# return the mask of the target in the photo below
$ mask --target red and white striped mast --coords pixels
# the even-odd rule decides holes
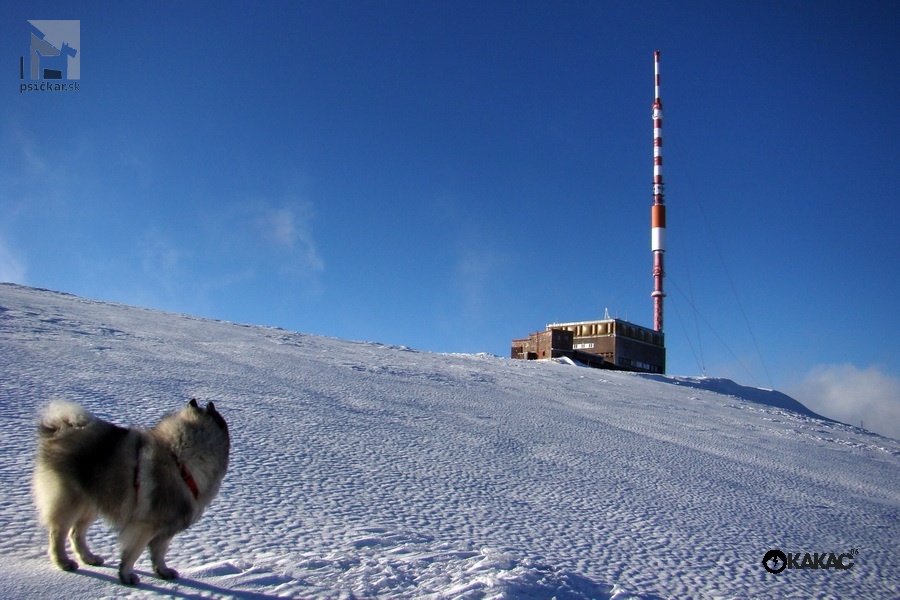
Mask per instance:
[[[654,142],[653,159],[654,167],[653,190],[653,201],[651,217],[651,248],[653,256],[653,267],[654,289],[651,295],[654,305],[654,329],[660,333],[663,329],[663,299],[665,295],[663,290],[666,217],[664,199],[664,186],[662,172],[662,105],[660,97],[660,76],[659,71],[660,53],[657,49],[654,53],[655,69],[655,99],[652,106],[652,114],[654,134]]]

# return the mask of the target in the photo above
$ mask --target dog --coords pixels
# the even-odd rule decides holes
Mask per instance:
[[[133,570],[135,562],[147,546],[155,572],[161,579],[176,579],[179,573],[166,565],[165,556],[172,538],[195,523],[217,494],[228,467],[230,440],[227,423],[211,401],[203,408],[193,399],[180,410],[166,416],[152,429],[124,428],[102,420],[77,404],[63,401],[52,402],[43,412],[38,425],[38,443],[33,481],[34,498],[41,522],[49,531],[49,557],[61,570],[72,571],[79,567],[66,553],[67,535],[76,553],[88,565],[102,565],[104,560],[90,551],[86,542],[86,531],[100,515],[118,532],[121,552],[118,574],[122,583],[135,586],[140,580]]]

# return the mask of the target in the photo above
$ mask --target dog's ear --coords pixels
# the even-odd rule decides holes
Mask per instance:
[[[195,398],[191,398],[189,405],[195,409],[199,409],[199,406],[196,399]]]
[[[213,419],[221,428],[227,432],[228,428],[227,424],[223,416],[217,411],[215,406],[213,402],[209,402],[207,405],[206,410],[207,415]]]

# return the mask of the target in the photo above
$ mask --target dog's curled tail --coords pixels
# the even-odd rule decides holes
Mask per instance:
[[[42,411],[38,425],[38,433],[43,437],[52,437],[64,433],[69,430],[85,427],[95,420],[94,415],[79,405],[69,401],[61,400],[54,400]]]

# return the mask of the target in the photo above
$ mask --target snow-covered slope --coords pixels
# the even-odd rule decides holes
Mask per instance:
[[[135,597],[335,598],[339,597],[470,598],[887,598],[900,596],[900,442],[772,405],[772,395],[718,380],[654,377],[484,356],[443,355],[161,313],[11,285],[0,285],[0,572],[0,597],[90,598]],[[143,581],[135,590],[116,583],[114,535],[100,522],[91,532],[94,549],[108,558],[107,567],[83,567],[75,574],[58,572],[45,556],[45,535],[36,522],[29,491],[36,412],[50,397],[68,398],[117,423],[148,425],[192,396],[215,403],[230,422],[233,444],[231,468],[218,497],[200,523],[174,540],[169,563],[182,572],[182,580],[164,583],[150,575],[146,556],[136,564]],[[762,558],[772,548],[792,553],[855,553],[851,570],[789,569],[775,575],[763,569]]]

